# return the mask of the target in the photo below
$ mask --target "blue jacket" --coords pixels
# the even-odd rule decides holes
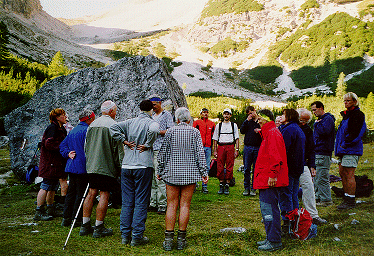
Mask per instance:
[[[289,176],[296,178],[300,177],[303,172],[304,168],[305,142],[306,138],[303,132],[297,123],[293,122],[290,122],[283,126],[281,131],[285,143],[287,156],[288,172]]]
[[[314,123],[314,130],[313,134],[315,146],[315,151],[316,155],[322,155],[331,156],[334,149],[335,133],[335,118],[332,114],[328,113],[325,113],[325,114],[318,118],[319,121]]]
[[[88,125],[84,122],[80,122],[74,129],[70,131],[66,138],[61,142],[60,147],[60,152],[63,157],[68,159],[66,165],[65,172],[77,174],[87,174],[86,167],[86,159],[84,151],[84,147]],[[74,159],[69,159],[68,155],[70,151],[75,151],[76,155]]]
[[[335,147],[335,156],[350,155],[357,155],[361,156],[363,153],[363,145],[362,138],[366,130],[365,116],[363,112],[358,108],[360,107],[356,107],[352,110],[348,111],[343,111],[340,113],[343,117],[343,119],[339,126],[337,133]]]

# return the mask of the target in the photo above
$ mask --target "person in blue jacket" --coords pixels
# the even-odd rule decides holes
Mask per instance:
[[[356,185],[354,174],[360,157],[363,153],[363,145],[362,138],[366,130],[365,115],[360,109],[357,95],[353,92],[349,92],[343,96],[343,97],[346,110],[341,112],[343,119],[340,124],[337,132],[335,146],[335,154],[339,159],[339,172],[342,179],[343,189],[345,193],[343,202],[336,207],[341,210],[354,208],[356,205],[355,197]]]
[[[333,204],[331,196],[331,193],[329,177],[330,177],[329,172],[331,164],[331,158],[333,149],[334,151],[335,133],[335,117],[331,114],[329,112],[325,112],[323,103],[319,101],[316,101],[311,104],[311,110],[317,118],[314,124],[313,138],[315,145],[315,153],[316,175],[314,181],[315,194],[317,205],[322,206],[328,206]]]
[[[70,226],[76,214],[88,183],[88,178],[86,170],[86,159],[84,151],[84,147],[87,130],[89,126],[95,119],[95,115],[93,111],[86,109],[79,114],[80,123],[76,126],[60,144],[60,152],[63,157],[68,159],[66,166],[65,171],[69,176],[69,185],[64,206],[63,219],[61,225],[64,226]],[[82,211],[78,216],[76,226],[80,226],[82,218]]]
[[[299,208],[298,194],[299,186],[299,179],[304,170],[304,160],[305,144],[306,138],[303,131],[298,125],[299,121],[299,116],[298,112],[294,109],[284,109],[283,111],[282,120],[281,120],[284,125],[281,130],[282,135],[285,143],[287,158],[289,185],[283,189],[283,191],[280,196],[280,206],[282,218],[284,222],[282,227],[282,231],[285,232],[288,228],[289,224],[289,220],[285,216],[288,212]]]

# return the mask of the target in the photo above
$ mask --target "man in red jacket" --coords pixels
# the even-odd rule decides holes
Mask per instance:
[[[280,194],[282,187],[287,187],[289,183],[288,178],[287,158],[285,144],[282,135],[276,127],[274,121],[274,115],[270,110],[264,109],[258,111],[258,122],[261,127],[262,142],[259,151],[255,167],[253,187],[255,189],[259,189],[260,208],[266,233],[266,239],[256,243],[259,245],[258,249],[264,251],[274,251],[282,248],[281,237],[281,221],[279,205],[280,198]]]
[[[209,114],[209,110],[207,108],[203,108],[200,112],[201,119],[197,120],[193,122],[193,127],[198,129],[200,132],[203,144],[206,161],[207,167],[208,172],[209,172],[210,166],[211,152],[212,142],[212,138],[214,131],[215,127],[215,123],[208,119]],[[202,192],[206,194],[208,193],[207,184],[208,183],[202,183]]]

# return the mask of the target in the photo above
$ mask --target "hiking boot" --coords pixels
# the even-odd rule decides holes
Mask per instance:
[[[126,236],[122,237],[122,244],[126,245],[130,243],[131,241],[131,237],[129,236]]]
[[[53,219],[53,216],[48,215],[45,211],[44,207],[39,207],[41,208],[36,208],[36,211],[33,219],[36,221],[48,221]]]
[[[245,189],[242,194],[244,196],[249,196],[250,194],[250,190],[249,189]]]
[[[274,251],[282,249],[282,244],[281,242],[277,243],[272,242],[268,241],[263,245],[259,246],[258,249],[262,251]]]
[[[166,206],[159,206],[157,212],[157,214],[161,215],[165,215],[166,213]]]
[[[92,237],[94,238],[98,238],[102,237],[109,236],[113,235],[113,230],[109,228],[105,228],[104,223],[103,223],[99,225],[94,227],[94,231]]]
[[[250,191],[250,196],[256,196],[256,190],[252,189]]]
[[[81,226],[79,234],[80,236],[84,236],[92,234],[94,231],[93,226],[92,228],[91,223],[90,221],[86,223]]]
[[[229,195],[229,184],[226,184],[224,188],[224,193],[225,195]]]
[[[283,224],[281,227],[281,237],[289,238],[290,236],[290,222],[289,220],[285,220],[284,219]]]
[[[313,219],[312,223],[316,225],[322,225],[327,223],[327,220],[323,219],[322,218],[318,216],[319,217],[313,218]]]
[[[50,205],[47,205],[47,208],[46,213],[51,216],[56,217],[63,217],[63,212],[60,210],[56,210],[56,208],[54,204]]]
[[[208,194],[208,190],[207,187],[202,187],[202,193],[207,194]]]
[[[344,198],[343,202],[339,205],[338,204],[337,209],[342,210],[346,210],[351,209],[356,207],[356,204],[355,197],[352,197],[344,196]]]
[[[165,239],[163,243],[163,249],[166,251],[171,251],[173,246],[174,231],[165,231]]]
[[[266,239],[262,241],[258,241],[257,244],[259,246],[265,245],[268,241],[267,239]]]
[[[130,245],[133,246],[137,246],[147,244],[149,241],[150,240],[146,237],[144,236],[140,239],[134,239],[134,237],[131,241]]]
[[[326,207],[334,204],[333,203],[332,201],[318,201],[320,202],[316,202],[316,206],[319,206]]]
[[[180,231],[179,229],[177,239],[177,250],[182,250],[186,248],[187,246],[186,235],[186,231]]]
[[[224,192],[224,184],[222,183],[220,183],[219,188],[220,186],[218,193],[219,194],[223,194]]]
[[[70,218],[63,218],[61,224],[61,226],[65,227],[69,227],[71,225],[72,221]]]

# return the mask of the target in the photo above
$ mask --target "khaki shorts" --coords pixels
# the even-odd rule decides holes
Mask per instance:
[[[344,167],[348,167],[355,168],[357,167],[360,156],[354,155],[344,155],[338,159],[339,163],[340,164]]]

